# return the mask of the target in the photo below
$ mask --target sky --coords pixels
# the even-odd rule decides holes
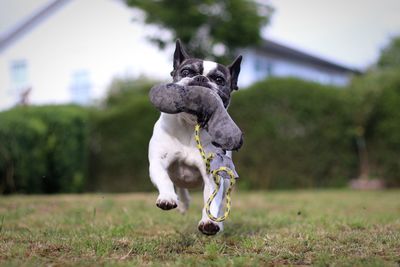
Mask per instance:
[[[375,62],[379,55],[380,50],[387,44],[392,36],[400,35],[400,0],[337,0],[333,1],[323,0],[270,0],[269,2],[275,9],[271,24],[264,30],[264,36],[324,58],[353,67],[362,69]]]
[[[376,60],[382,47],[387,44],[390,37],[400,34],[400,0],[338,0],[334,1],[320,0],[258,0],[261,2],[270,3],[275,9],[270,25],[263,32],[264,36],[292,47],[332,61],[361,69],[365,68]],[[19,18],[24,17],[48,1],[46,0],[0,0],[0,34],[19,21]]]

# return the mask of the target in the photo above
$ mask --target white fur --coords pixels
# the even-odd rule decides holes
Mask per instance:
[[[205,204],[215,187],[215,184],[211,176],[206,173],[205,164],[196,146],[194,135],[194,129],[197,119],[193,116],[185,113],[175,114],[171,114],[161,113],[159,120],[155,123],[153,134],[149,146],[150,177],[153,183],[159,189],[159,196],[157,201],[171,201],[178,204],[178,209],[183,212],[187,209],[190,200],[187,189],[177,188],[179,196],[179,200],[174,188],[174,184],[168,173],[168,168],[172,162],[179,160],[182,164],[183,169],[188,166],[196,167],[199,171],[202,177],[191,177],[177,181],[181,186],[187,184],[185,187],[192,187],[192,183],[196,183],[195,179],[201,179],[204,186],[203,194]],[[224,206],[223,199],[223,190],[221,190],[211,205],[211,212],[213,216],[221,216]],[[206,131],[201,130],[200,135],[203,147],[212,146],[210,137]],[[210,221],[206,213],[204,207],[203,209],[201,222],[205,223]],[[220,187],[226,188],[229,181],[224,181]],[[222,232],[223,227],[223,223],[217,223]],[[229,157],[232,154],[228,153]]]
[[[203,75],[206,76],[212,71],[216,69],[218,65],[217,64],[216,62],[208,61],[203,61]]]

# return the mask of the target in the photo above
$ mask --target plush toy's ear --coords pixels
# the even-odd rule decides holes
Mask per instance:
[[[231,89],[234,90],[238,90],[237,82],[240,71],[240,67],[242,59],[242,56],[240,55],[235,59],[233,63],[228,66],[229,72],[230,70],[231,80]]]
[[[173,71],[171,72],[171,76],[173,76],[175,71],[183,61],[189,58],[189,56],[184,49],[180,39],[177,39],[176,42],[176,46],[174,54],[173,65]]]

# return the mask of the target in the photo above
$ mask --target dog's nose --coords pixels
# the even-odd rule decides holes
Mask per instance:
[[[208,78],[202,75],[197,75],[199,76],[194,77],[194,81],[198,82],[199,83],[207,83],[209,81]]]

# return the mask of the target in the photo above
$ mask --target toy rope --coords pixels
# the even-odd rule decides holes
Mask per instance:
[[[206,213],[210,219],[216,222],[220,222],[225,221],[228,216],[230,212],[231,206],[231,198],[230,194],[236,181],[235,176],[233,172],[230,168],[223,166],[217,169],[210,172],[210,163],[214,156],[212,153],[207,156],[201,144],[200,135],[200,127],[198,123],[195,127],[195,140],[199,151],[204,161],[206,166],[206,170],[207,174],[211,173],[215,182],[216,186],[214,190],[209,198],[206,203],[205,207]],[[224,215],[219,217],[215,217],[211,214],[210,210],[210,206],[212,202],[217,194],[220,187],[221,177],[219,173],[223,171],[226,172],[230,177],[230,184],[226,192],[226,203]]]

